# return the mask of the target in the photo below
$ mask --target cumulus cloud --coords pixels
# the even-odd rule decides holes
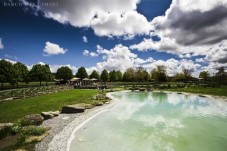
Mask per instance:
[[[136,44],[130,46],[131,49],[136,49],[139,51],[146,51],[150,50],[165,51],[165,52],[175,54],[179,56],[179,58],[189,58],[197,56],[202,57],[195,62],[215,62],[215,64],[220,64],[224,65],[227,61],[227,27],[225,26],[227,23],[227,1],[225,0],[209,1],[211,0],[173,0],[170,7],[163,16],[159,16],[153,19],[151,23],[153,27],[154,31],[150,36],[156,36],[160,37],[161,41],[154,41],[150,38],[143,39],[140,43]]]
[[[97,53],[88,51],[89,50],[84,50],[83,53],[84,57],[85,56],[97,57],[99,55]]]
[[[47,41],[45,47],[43,51],[44,52],[44,56],[48,56],[60,54],[65,54],[67,50],[67,49],[62,48],[57,44],[52,43]]]
[[[0,38],[0,49],[3,49],[4,47],[3,43],[2,42],[2,38]]]
[[[156,60],[151,57],[149,57],[145,59],[140,58],[137,54],[133,53],[129,48],[120,44],[118,44],[113,48],[109,50],[105,49],[99,45],[97,45],[97,50],[96,50],[99,55],[106,56],[102,58],[105,60],[97,63],[95,67],[92,68],[95,69],[99,71],[100,73],[103,69],[107,69],[108,71],[117,70],[121,70],[123,73],[126,69],[131,68],[142,67],[146,69],[150,72],[151,70],[155,68],[159,65],[163,65],[165,66],[167,70],[167,74],[171,76],[175,75],[177,73],[182,72],[182,69],[187,69],[194,73],[200,69],[201,65],[198,63],[196,63],[189,59],[185,59],[177,60],[172,58],[165,61],[163,60]]]
[[[82,37],[83,41],[83,42],[87,43],[88,41],[87,37],[85,36]]]
[[[132,35],[141,34],[148,34],[151,29],[151,24],[146,18],[146,17],[136,11],[137,5],[141,0],[112,0],[114,1],[98,0],[95,1],[91,0],[67,0],[67,2],[61,0],[57,0],[58,4],[58,7],[48,7],[42,6],[38,7],[38,10],[42,11],[45,17],[53,19],[61,23],[66,24],[70,24],[75,27],[91,27],[98,36],[110,36],[108,37],[115,36]],[[53,2],[50,0],[40,0],[40,2]],[[24,0],[20,0],[22,1],[27,2]]]

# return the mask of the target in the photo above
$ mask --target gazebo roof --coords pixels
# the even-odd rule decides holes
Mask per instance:
[[[77,81],[81,79],[79,78],[75,77],[71,79],[69,80],[71,81]]]
[[[97,81],[99,79],[93,78],[89,80],[93,81]]]
[[[85,81],[89,81],[91,79],[86,78],[82,79]]]

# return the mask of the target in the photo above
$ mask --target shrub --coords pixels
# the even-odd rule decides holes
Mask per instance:
[[[39,136],[45,133],[46,131],[46,129],[42,127],[33,126],[29,126],[22,129],[22,134],[25,136]]]

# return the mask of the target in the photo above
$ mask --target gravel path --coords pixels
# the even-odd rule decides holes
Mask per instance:
[[[76,128],[80,127],[82,124],[100,113],[109,109],[116,103],[111,95],[111,93],[108,93],[107,96],[112,99],[110,103],[109,104],[105,104],[102,106],[98,106],[94,108],[85,110],[86,111],[82,113],[72,114],[60,114],[59,116],[49,120],[44,121],[42,125],[42,126],[47,127],[51,127],[51,130],[49,131],[49,135],[36,145],[36,151],[66,151],[71,139],[72,139],[71,135],[75,129]]]

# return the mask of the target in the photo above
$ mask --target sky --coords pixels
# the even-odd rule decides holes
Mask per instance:
[[[119,0],[15,0],[2,0],[0,3],[0,59],[6,59],[14,63],[21,62],[27,65],[29,69],[35,64],[39,63],[44,64],[49,64],[52,72],[56,72],[59,67],[64,66],[70,67],[75,74],[79,67],[84,66],[90,74],[94,69],[100,72],[104,69],[110,70],[120,70],[123,72],[128,68],[142,67],[150,71],[158,65],[162,65],[166,66],[168,75],[172,76],[184,69],[190,70],[194,76],[198,76],[201,71],[208,71],[213,75],[218,67],[227,67],[227,0]]]

